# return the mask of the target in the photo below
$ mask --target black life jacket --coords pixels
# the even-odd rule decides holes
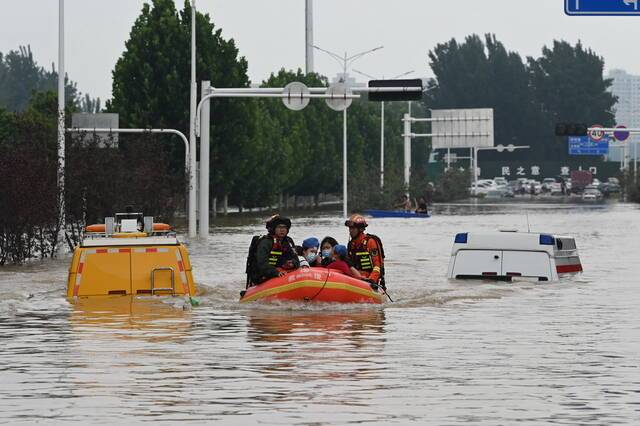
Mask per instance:
[[[273,239],[272,248],[268,260],[270,265],[276,267],[283,267],[286,262],[290,260],[295,256],[297,257],[297,254],[295,252],[293,240],[288,236],[281,242],[277,242]]]
[[[260,242],[264,239],[270,239],[272,243],[272,247],[268,260],[270,265],[277,267],[281,267],[296,254],[293,249],[294,243],[290,237],[286,237],[282,244],[274,244],[274,238],[269,235],[263,235],[261,236],[253,236],[250,245],[246,261],[246,270],[247,280],[246,284],[247,288],[253,285],[264,281],[264,277],[259,276],[256,263],[256,258],[257,248]]]

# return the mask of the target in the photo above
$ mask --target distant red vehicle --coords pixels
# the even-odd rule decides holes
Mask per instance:
[[[591,184],[593,180],[593,176],[591,172],[587,171],[581,171],[571,171],[570,178],[571,176],[571,191],[575,193],[581,193],[587,185]]]

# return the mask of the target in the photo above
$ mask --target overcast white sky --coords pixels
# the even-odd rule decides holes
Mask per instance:
[[[640,17],[567,17],[563,11],[565,0],[314,0],[315,43],[325,49],[341,52],[357,52],[381,45],[386,48],[360,60],[354,67],[370,74],[393,76],[409,70],[416,70],[416,77],[428,76],[427,52],[436,44],[454,37],[461,39],[468,34],[493,32],[510,50],[515,50],[523,56],[537,56],[542,46],[551,43],[553,39],[564,39],[574,43],[579,39],[605,58],[607,68],[622,68],[634,74],[640,74],[640,57],[636,45],[640,37]],[[198,9],[209,13],[226,38],[234,38],[242,54],[248,59],[250,79],[258,83],[278,68],[304,68],[304,0],[197,0]],[[77,82],[80,90],[105,99],[111,96],[111,72],[122,51],[130,30],[144,2],[140,0],[66,0],[66,71]],[[48,69],[57,58],[58,0],[0,0],[0,52],[6,52],[19,46],[30,44],[37,61]],[[339,71],[337,64],[323,53],[315,52],[316,71],[332,77]],[[189,70],[185,70],[185,78],[189,77]],[[180,9],[184,1],[178,0]]]

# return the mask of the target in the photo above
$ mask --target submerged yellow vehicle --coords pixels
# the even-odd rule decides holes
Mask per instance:
[[[151,294],[194,296],[196,291],[187,249],[177,238],[169,225],[153,222],[153,217],[144,216],[140,213],[121,213],[105,218],[105,224],[87,225],[85,236],[80,246],[75,249],[68,276],[67,297]]]

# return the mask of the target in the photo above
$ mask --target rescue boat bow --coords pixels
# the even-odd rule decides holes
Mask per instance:
[[[324,268],[313,267],[295,270],[282,277],[273,278],[255,286],[249,288],[241,294],[240,302],[267,301],[284,301],[339,303],[350,303],[381,304],[384,295],[380,289],[373,289],[369,283],[343,274],[337,271]]]

